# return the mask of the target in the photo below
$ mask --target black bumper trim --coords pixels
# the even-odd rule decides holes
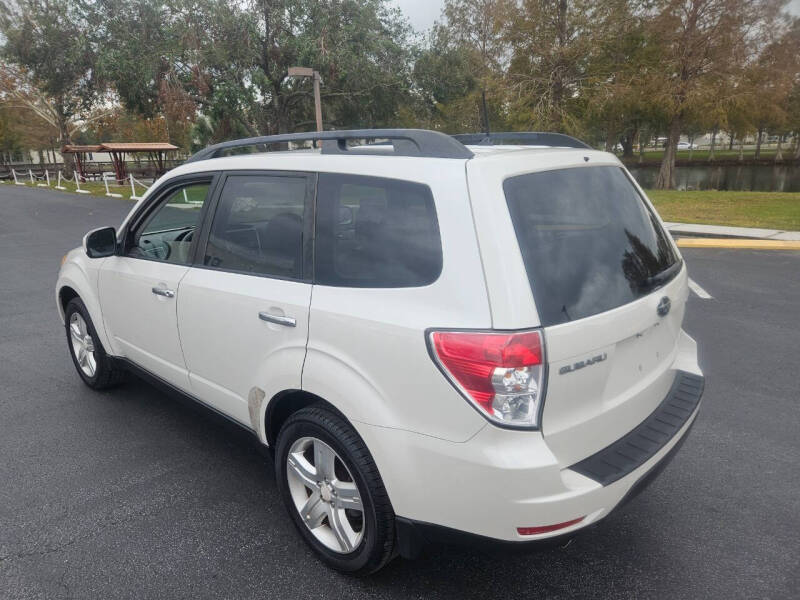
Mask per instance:
[[[397,546],[398,554],[404,558],[413,560],[419,557],[425,549],[431,546],[439,546],[474,549],[479,551],[500,552],[525,552],[545,550],[564,545],[579,533],[595,526],[597,522],[591,524],[576,531],[540,539],[529,540],[521,539],[516,541],[497,539],[440,525],[399,517],[395,517]]]
[[[623,437],[600,451],[573,465],[569,468],[606,486],[626,476],[644,464],[668,443],[681,429],[695,412],[701,398],[704,387],[704,377],[678,370],[670,391],[655,411],[638,426]]]

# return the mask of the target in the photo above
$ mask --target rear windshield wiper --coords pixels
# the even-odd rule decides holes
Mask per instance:
[[[681,269],[683,262],[682,260],[676,260],[673,264],[656,274],[644,280],[643,285],[644,289],[653,290],[662,286],[672,279]]]

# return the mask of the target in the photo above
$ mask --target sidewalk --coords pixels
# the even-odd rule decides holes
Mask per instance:
[[[769,229],[734,227],[713,225],[691,224],[666,222],[665,225],[668,231],[674,236],[687,236],[705,238],[734,238],[754,240],[770,240],[800,242],[800,231],[788,231]]]

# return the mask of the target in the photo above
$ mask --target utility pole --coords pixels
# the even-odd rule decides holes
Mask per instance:
[[[317,71],[310,68],[302,67],[290,67],[288,70],[288,75],[292,77],[308,77],[312,78],[315,104],[315,111],[317,131],[319,132],[323,131],[320,90],[321,78],[320,74]]]

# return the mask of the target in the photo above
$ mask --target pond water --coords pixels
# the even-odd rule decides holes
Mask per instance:
[[[708,189],[738,191],[740,190],[753,191],[800,192],[800,164],[788,165],[731,165],[676,167],[676,187],[681,190],[704,190]],[[629,166],[630,171],[642,187],[648,189],[653,187],[659,170],[659,165],[637,166]]]

